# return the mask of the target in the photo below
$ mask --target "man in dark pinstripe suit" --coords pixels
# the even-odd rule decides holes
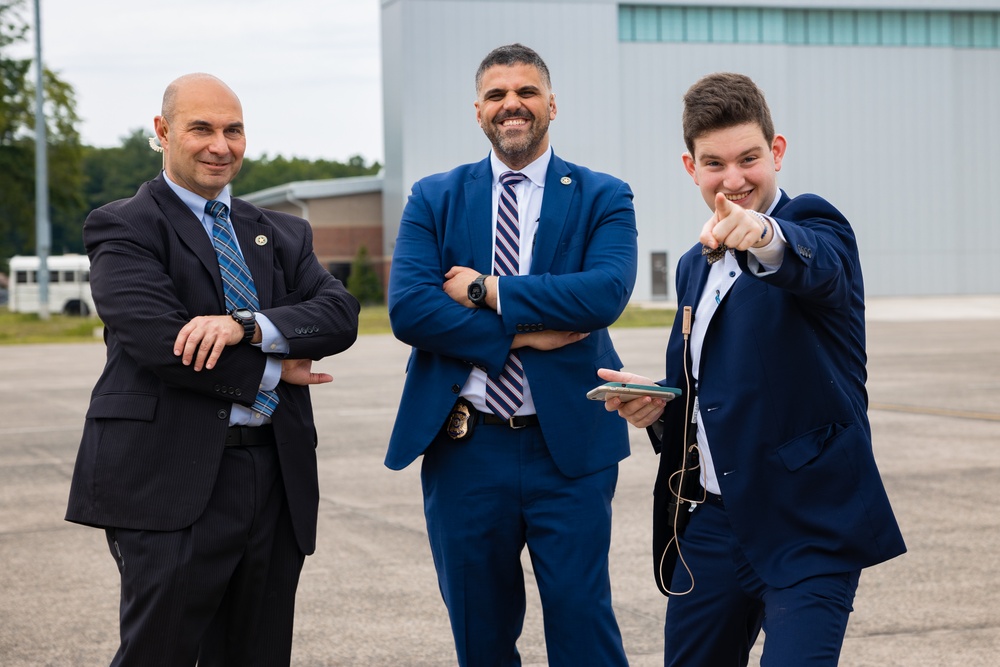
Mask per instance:
[[[314,258],[310,224],[287,214],[261,210],[230,195],[226,187],[239,171],[246,145],[240,100],[223,82],[207,74],[191,74],[170,83],[154,123],[164,154],[164,172],[130,197],[95,210],[85,222],[84,239],[91,261],[91,287],[104,328],[108,362],[93,391],[70,492],[67,520],[103,528],[121,575],[121,645],[111,665],[169,666],[256,665],[271,667],[289,663],[295,593],[304,556],[314,551],[318,500],[316,437],[308,385],[332,381],[331,375],[312,372],[312,361],[346,350],[356,340],[358,303]],[[230,281],[222,277],[212,233],[223,223],[251,277],[258,306],[247,311],[226,307]],[[275,390],[278,405],[269,415],[254,402],[260,390]]]

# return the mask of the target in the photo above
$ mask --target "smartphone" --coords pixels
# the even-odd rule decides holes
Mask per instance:
[[[682,394],[681,389],[656,385],[635,384],[615,382],[608,382],[589,391],[586,396],[591,400],[604,401],[612,396],[616,396],[625,402],[644,396],[652,396],[668,401]]]

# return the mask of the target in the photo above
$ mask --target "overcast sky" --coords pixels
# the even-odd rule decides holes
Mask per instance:
[[[159,111],[163,90],[170,81],[187,72],[208,72],[221,78],[241,97],[248,138],[247,157],[259,158],[262,154],[345,161],[353,155],[383,162],[379,0],[117,0],[41,0],[43,61],[76,91],[81,137],[85,144],[103,147],[117,146],[136,127],[152,132],[152,119]],[[34,54],[34,32],[18,53],[19,57]],[[24,1],[28,24],[34,25],[34,0]]]

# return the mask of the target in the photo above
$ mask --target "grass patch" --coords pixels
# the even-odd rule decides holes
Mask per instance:
[[[103,338],[94,332],[102,327],[101,319],[94,317],[79,317],[53,313],[48,320],[42,321],[37,314],[11,313],[4,307],[0,307],[0,345],[50,343],[101,342]],[[668,327],[672,324],[675,310],[666,308],[644,308],[628,306],[613,327],[617,328],[642,327]],[[359,316],[359,331],[361,335],[391,333],[387,306],[363,306]]]
[[[628,306],[613,326],[615,328],[660,327],[669,328],[673,323],[675,308],[644,308],[636,306]],[[359,334],[391,333],[391,329],[387,309],[385,305],[363,306],[359,318]]]
[[[362,306],[359,316],[359,335],[372,334],[380,334],[391,333],[391,328],[388,313],[387,306],[383,305],[371,305],[367,306]]]
[[[635,306],[627,306],[622,314],[611,328],[619,328],[659,327],[668,328],[672,326],[676,310],[672,308],[646,308]]]
[[[95,342],[103,340],[93,332],[102,325],[98,318],[73,316],[52,313],[48,320],[43,320],[36,314],[10,312],[4,307],[0,311],[0,344],[62,343],[75,342]]]

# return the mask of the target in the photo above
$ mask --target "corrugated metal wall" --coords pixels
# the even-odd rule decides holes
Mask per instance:
[[[498,45],[518,40],[538,50],[550,67],[559,112],[552,126],[552,145],[562,158],[623,177],[634,189],[639,228],[640,268],[634,298],[643,301],[652,295],[650,253],[668,252],[671,297],[675,261],[693,242],[710,213],[682,166],[681,95],[698,77],[717,70],[741,71],[754,78],[766,92],[777,128],[790,142],[778,183],[792,195],[812,191],[829,199],[850,218],[859,236],[868,295],[984,294],[1000,292],[1000,263],[992,259],[996,223],[990,200],[1000,180],[1000,51],[981,49],[705,44],[619,43],[617,3],[610,1],[389,0],[383,3],[383,58],[386,113],[385,240],[390,253],[402,206],[414,180],[486,156],[490,146],[475,122],[473,76],[481,57]],[[912,7],[951,9],[948,3],[913,2]],[[978,7],[1000,10],[1000,2],[978,3]],[[827,2],[825,7],[858,6],[850,2]]]
[[[560,157],[603,171],[621,174],[621,108],[618,91],[617,5],[603,0],[560,2],[548,0],[386,0],[382,8],[386,170],[384,211],[386,252],[391,253],[402,209],[413,183],[424,176],[487,157],[491,146],[476,122],[474,76],[479,63],[494,47],[521,41],[539,52],[550,68],[558,113],[550,128],[551,143]]]

